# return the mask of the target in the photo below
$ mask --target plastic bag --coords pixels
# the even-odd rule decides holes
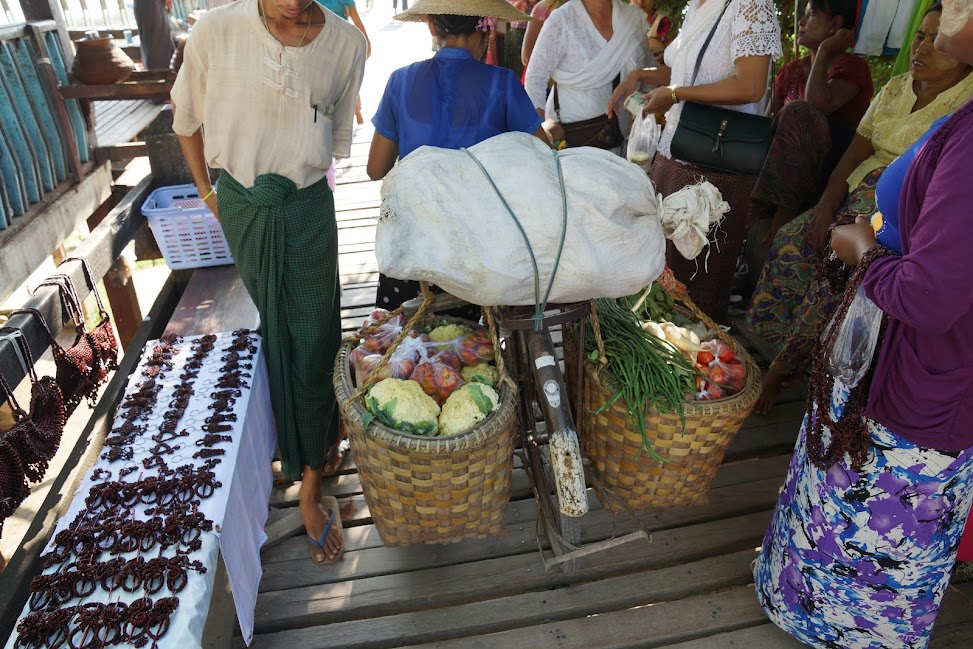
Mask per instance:
[[[373,352],[364,344],[352,350],[349,356],[349,362],[354,373],[356,386],[361,386],[373,373],[377,373],[376,382],[388,378],[409,379],[414,370],[416,365],[420,358],[426,358],[428,341],[426,336],[421,336],[417,334],[411,334],[397,346],[384,366],[378,365],[386,352]]]
[[[635,117],[628,140],[626,156],[629,161],[637,165],[647,173],[651,171],[652,161],[656,151],[661,134],[661,130],[653,114],[640,114]]]
[[[859,286],[844,319],[839,325],[834,345],[829,357],[829,369],[833,377],[841,380],[849,389],[855,387],[868,371],[874,354],[882,324],[884,313],[867,297],[862,286]]]
[[[448,350],[444,350],[420,361],[415,367],[410,378],[420,384],[425,392],[430,396],[442,407],[449,395],[465,383],[459,369],[461,364],[456,354]]]
[[[460,363],[457,368],[464,366],[474,366],[480,363],[493,361],[495,357],[495,352],[493,344],[488,332],[484,330],[476,330],[452,340],[429,344],[430,349],[438,353],[443,351],[450,352],[451,356],[446,359],[452,364],[452,355],[456,356]]]
[[[379,326],[375,331],[365,337],[362,342],[362,346],[372,353],[383,353],[386,351],[402,330],[405,322],[403,316],[400,314],[395,316],[388,321]],[[363,329],[369,326],[388,313],[381,309],[376,309],[363,324]]]

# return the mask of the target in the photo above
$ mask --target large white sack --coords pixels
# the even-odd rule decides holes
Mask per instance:
[[[635,165],[607,151],[584,147],[555,153],[532,135],[510,132],[487,140],[469,149],[482,164],[525,231],[538,266],[542,300],[553,270],[562,231],[562,197],[556,162],[559,158],[568,205],[566,236],[549,302],[564,302],[631,295],[660,276],[665,264],[665,241],[654,188],[645,173]],[[465,151],[421,147],[396,164],[382,184],[382,210],[375,239],[379,270],[392,278],[428,281],[469,302],[482,305],[530,305],[535,303],[534,274],[530,255],[521,232],[477,162]]]

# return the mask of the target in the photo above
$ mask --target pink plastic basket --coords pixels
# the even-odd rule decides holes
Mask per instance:
[[[174,270],[232,264],[233,260],[219,222],[201,199],[194,184],[161,187],[153,191],[142,206],[142,213],[148,221],[168,266]]]

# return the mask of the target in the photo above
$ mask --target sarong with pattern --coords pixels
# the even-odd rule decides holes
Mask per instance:
[[[341,342],[340,301],[337,261],[337,231],[333,195],[325,178],[299,191],[293,181],[275,174],[260,175],[249,189],[242,186],[225,171],[220,176],[218,202],[221,224],[242,280],[259,311],[270,379],[269,383],[284,474],[292,480],[300,479],[304,467],[321,468],[327,448],[338,438],[338,414],[332,380],[334,360]]]
[[[809,210],[781,228],[776,235],[767,260],[763,268],[746,315],[746,325],[780,350],[769,368],[783,375],[789,375],[808,368],[816,334],[822,322],[830,316],[835,307],[835,300],[831,295],[828,286],[814,280],[815,269],[821,258],[807,242],[806,237],[813,213]],[[836,216],[840,223],[852,223],[857,216],[871,217],[875,210],[875,187],[881,174],[883,167],[870,173],[848,197]]]
[[[754,570],[758,601],[773,622],[805,644],[822,649],[926,649],[951,574],[959,542],[973,499],[973,448],[954,455],[916,446],[874,421],[866,420],[873,446],[870,459],[859,472],[851,470],[847,457],[824,472],[809,461],[807,450],[807,414],[785,482]],[[831,403],[832,417],[842,411],[849,390],[837,381]]]

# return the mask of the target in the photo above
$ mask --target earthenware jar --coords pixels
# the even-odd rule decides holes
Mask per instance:
[[[86,36],[85,38],[75,41],[76,53],[72,74],[77,81],[83,84],[95,85],[117,83],[124,81],[130,76],[135,66],[132,60],[114,41],[110,36]]]

